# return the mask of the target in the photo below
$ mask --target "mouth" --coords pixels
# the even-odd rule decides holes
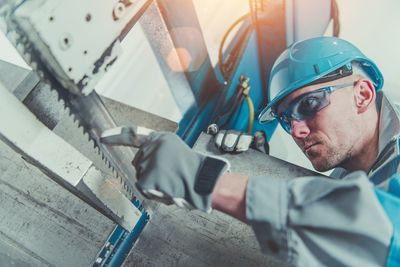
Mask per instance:
[[[308,151],[313,147],[319,144],[320,143],[314,143],[310,144],[306,144],[303,148],[304,153],[306,153],[306,155]]]

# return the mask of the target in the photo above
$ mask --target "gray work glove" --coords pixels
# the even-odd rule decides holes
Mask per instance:
[[[172,133],[165,133],[155,132],[150,134],[147,141],[141,145],[140,149],[133,160],[133,164],[136,168],[138,181],[136,184],[138,188],[146,197],[160,201],[166,204],[176,204],[181,207],[192,209],[199,209],[207,212],[211,212],[211,194],[219,176],[229,169],[229,162],[223,159],[209,156],[196,152],[189,147],[176,135]]]

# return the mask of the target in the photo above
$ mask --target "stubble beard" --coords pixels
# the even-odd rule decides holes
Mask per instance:
[[[344,144],[337,148],[331,147],[326,147],[326,151],[325,155],[321,155],[317,156],[313,159],[307,156],[316,170],[320,172],[325,172],[337,167],[341,167],[348,164],[352,157],[353,153],[353,145],[348,144]]]

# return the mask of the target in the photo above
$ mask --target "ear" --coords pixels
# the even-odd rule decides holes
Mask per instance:
[[[361,79],[356,82],[356,84],[354,90],[354,98],[356,107],[358,111],[358,113],[362,113],[366,111],[369,107],[375,104],[376,92],[373,84],[370,80],[366,79]]]

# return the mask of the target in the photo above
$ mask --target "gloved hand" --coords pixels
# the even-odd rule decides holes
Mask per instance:
[[[147,197],[151,199],[155,199],[166,204],[176,204],[181,207],[199,209],[207,212],[211,212],[211,194],[219,176],[229,169],[229,162],[223,159],[205,155],[197,152],[188,147],[178,136],[172,133],[165,133],[155,132],[150,134],[147,141],[142,144],[133,161],[133,164],[137,171],[137,177],[138,181],[136,185],[141,192]]]

